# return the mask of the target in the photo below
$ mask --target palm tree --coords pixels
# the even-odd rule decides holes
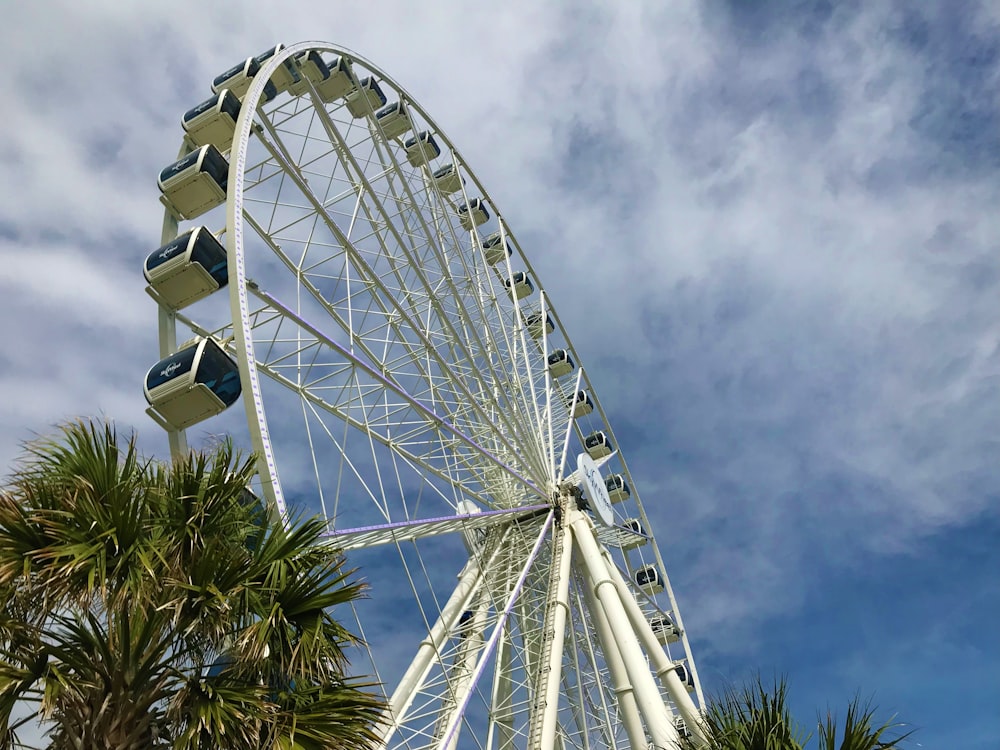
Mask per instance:
[[[836,717],[828,711],[825,720],[819,721],[818,742],[819,750],[888,750],[901,747],[901,744],[913,731],[891,738],[887,737],[887,733],[901,726],[891,720],[876,726],[874,719],[875,709],[869,700],[862,704],[860,696],[856,696],[848,705],[841,741],[837,745],[838,731]]]
[[[741,688],[730,687],[719,697],[708,705],[705,716],[705,725],[711,750],[802,750],[808,738],[792,717],[787,706],[787,685],[784,679],[775,679],[773,686],[766,686],[758,676]]]
[[[208,454],[194,453],[168,466],[140,457],[133,437],[122,442],[112,426],[79,421],[63,427],[58,438],[33,443],[0,498],[0,594],[6,603],[0,618],[0,748],[19,747],[18,730],[41,722],[52,748],[280,748],[284,750],[373,747],[377,740],[372,728],[383,707],[369,684],[345,677],[346,653],[359,640],[332,617],[329,610],[362,595],[363,585],[350,581],[341,554],[320,542],[326,526],[318,519],[285,526],[268,515],[247,488],[255,471],[252,458],[240,458],[226,442]]]
[[[777,679],[768,687],[758,675],[741,688],[730,687],[708,706],[705,716],[705,727],[709,740],[709,750],[805,750],[810,740],[793,718],[787,705],[787,682],[783,679]],[[870,702],[862,703],[858,696],[849,703],[840,744],[837,744],[838,730],[836,717],[828,712],[825,721],[820,721],[817,739],[817,750],[889,750],[899,748],[909,733],[890,738],[886,734],[899,726],[890,721],[875,727],[874,720],[875,709]],[[694,744],[688,739],[683,747],[694,748]]]

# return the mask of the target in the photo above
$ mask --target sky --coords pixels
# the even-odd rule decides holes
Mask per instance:
[[[180,115],[203,98],[214,75],[271,44],[316,39],[357,51],[397,79],[445,129],[487,187],[529,254],[601,397],[653,521],[708,693],[754,674],[788,676],[795,713],[810,726],[817,711],[841,710],[856,691],[916,730],[913,746],[986,750],[1000,747],[1000,473],[996,461],[1000,405],[1000,5],[994,2],[632,2],[378,3],[280,7],[265,3],[77,3],[41,0],[7,7],[0,39],[0,102],[0,313],[9,343],[0,355],[0,464],[10,466],[23,441],[76,414],[102,414],[138,431],[146,450],[166,456],[166,440],[145,415],[140,380],[157,353],[155,307],[142,290],[141,259],[158,244],[162,215],[154,178],[177,151]]]

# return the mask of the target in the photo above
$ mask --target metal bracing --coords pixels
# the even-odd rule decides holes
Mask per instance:
[[[626,583],[605,549],[603,555],[608,574],[614,582],[633,630],[646,652],[659,680],[668,693],[698,745],[707,747],[708,740],[704,730],[702,714],[695,705],[689,693],[677,675],[676,666],[661,648],[645,616],[633,597]]]
[[[675,747],[678,740],[677,732],[672,723],[669,714],[649,669],[643,652],[636,638],[616,586],[609,574],[598,544],[594,536],[593,525],[584,513],[572,508],[564,515],[572,530],[575,544],[580,551],[586,572],[588,586],[592,588],[601,608],[617,638],[618,646],[630,682],[634,689],[636,702],[655,747],[665,749]]]
[[[607,665],[618,714],[625,728],[630,748],[640,748],[646,745],[645,734],[633,686],[630,680],[617,640],[618,636],[613,629],[593,589],[584,584],[582,593],[597,634],[604,661]],[[611,747],[617,748],[617,742],[613,734],[606,732],[606,740]]]
[[[573,545],[568,528],[564,527],[554,531],[553,560],[551,566],[552,576],[549,588],[551,597],[548,602],[543,637],[545,642],[542,651],[543,664],[538,673],[534,715],[536,719],[529,741],[529,748],[544,750],[554,746],[558,721],[560,684],[562,679],[563,647],[569,608],[569,591]]]
[[[331,524],[327,538],[369,577],[373,599],[353,603],[354,628],[365,640],[351,664],[386,684],[387,711],[378,726],[385,750],[585,750],[663,747],[674,739],[671,704],[700,739],[699,712],[648,625],[649,612],[671,612],[702,703],[696,668],[650,524],[603,407],[545,288],[500,210],[443,131],[405,90],[360,56],[327,44],[308,42],[277,50],[249,82],[233,135],[225,206],[196,219],[226,244],[229,288],[180,310],[168,308],[157,290],[161,359],[176,351],[180,329],[215,338],[238,364],[249,443],[258,456],[259,476],[251,488],[282,514],[322,512]],[[600,469],[623,474],[633,490],[613,508],[614,525],[596,529],[578,508],[576,457],[586,436],[600,429],[617,449],[594,460]],[[346,86],[337,96],[311,78],[265,102],[264,83],[281,68],[301,72],[308,51],[339,57]],[[357,109],[363,76],[406,105],[406,129],[389,131],[371,110]],[[636,592],[629,575],[648,563],[658,565],[670,606]],[[167,206],[161,235],[164,245],[186,229],[181,215]],[[547,359],[557,348],[569,351],[577,369],[555,374]],[[431,147],[404,148],[405,139],[423,130],[438,142],[440,158]],[[566,398],[587,389],[594,411],[571,412]],[[187,452],[185,432],[168,430],[173,456]],[[523,271],[535,288],[525,296],[510,283]],[[491,218],[482,226],[468,208],[478,198]],[[649,533],[637,536],[620,525],[635,516]],[[231,430],[235,420],[223,414],[218,431]],[[186,138],[178,156],[188,154],[193,143]],[[399,659],[401,644],[415,644]]]
[[[432,662],[446,639],[456,626],[469,601],[481,587],[483,576],[482,567],[471,557],[460,576],[458,584],[427,636],[422,640],[410,665],[398,683],[388,702],[388,707],[380,722],[382,740],[386,741],[396,728],[412,703],[431,667]]]

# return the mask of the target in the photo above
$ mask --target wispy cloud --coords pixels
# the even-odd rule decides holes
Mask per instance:
[[[381,3],[377,10],[324,7],[299,16],[260,2],[240,9],[195,4],[46,3],[17,8],[3,53],[0,213],[0,307],[10,342],[1,362],[0,455],[11,456],[17,440],[66,414],[102,411],[155,432],[142,415],[141,376],[157,352],[154,308],[142,292],[141,259],[160,240],[155,174],[176,153],[181,113],[207,95],[211,76],[273,43],[319,37],[356,49],[395,76],[437,119],[487,185],[529,255],[599,392],[653,519],[690,630],[714,661],[751,657],[773,629],[793,628],[821,576],[865,565],[877,577],[882,566],[997,514],[996,424],[1000,423],[1000,313],[999,130],[1000,15],[992,2],[752,4],[716,0],[707,3],[559,4],[508,3],[499,8]],[[886,681],[915,679],[905,666],[885,665]],[[860,643],[851,658],[864,659],[877,645]],[[58,64],[39,53],[58,49]],[[887,600],[898,579],[886,577]]]

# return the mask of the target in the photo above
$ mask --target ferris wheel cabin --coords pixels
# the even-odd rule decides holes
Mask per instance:
[[[182,119],[182,126],[192,144],[196,147],[212,144],[221,152],[231,149],[234,133],[241,106],[239,98],[229,89],[223,89],[219,93],[186,112]]]
[[[459,191],[465,182],[453,164],[450,164],[439,168],[433,172],[433,178],[439,190],[446,195]]]
[[[646,593],[651,595],[661,593],[665,589],[662,576],[654,565],[649,565],[637,570],[634,575],[635,583]]]
[[[567,407],[570,411],[573,418],[578,418],[590,414],[594,409],[593,401],[586,390],[580,390],[567,399]]]
[[[671,618],[665,614],[657,614],[649,620],[650,627],[659,642],[664,645],[675,642],[680,639],[680,632]]]
[[[622,474],[614,474],[607,477],[605,481],[605,485],[612,503],[619,503],[628,499],[631,493],[629,486]]]
[[[607,434],[602,431],[596,431],[585,438],[584,444],[585,448],[592,458],[597,459],[608,455],[612,453],[614,449],[613,445]]]
[[[575,367],[575,363],[567,350],[563,349],[556,349],[547,358],[548,369],[551,376],[555,378],[564,376],[572,372]]]
[[[347,108],[354,118],[361,118],[375,111],[386,104],[387,99],[376,79],[369,76],[358,81],[357,86],[346,96],[346,104]]]
[[[683,662],[675,662],[676,666],[676,672],[678,677],[688,692],[693,692],[695,688],[693,675],[690,669]]]
[[[162,193],[161,199],[168,208],[183,219],[192,219],[225,202],[227,186],[229,165],[225,158],[215,146],[208,144],[195,150],[163,169],[159,176],[158,185]]]
[[[325,65],[330,73],[329,77],[314,85],[321,100],[327,104],[348,95],[358,87],[359,83],[348,60],[342,57],[335,57]]]
[[[530,336],[534,339],[539,339],[544,335],[551,334],[556,329],[551,317],[546,313],[543,318],[541,311],[536,310],[523,316],[523,320]]]
[[[143,271],[155,297],[163,306],[177,310],[206,297],[228,283],[227,255],[224,247],[206,227],[202,226],[185,232],[152,253],[146,259]]]
[[[404,143],[404,149],[407,160],[414,168],[429,163],[432,159],[436,158],[441,154],[441,150],[433,136],[429,131],[422,131],[417,134],[407,139]]]
[[[622,550],[629,550],[638,548],[646,544],[648,540],[648,536],[639,519],[633,518],[628,518],[622,524],[622,529],[626,532],[621,540],[620,546]]]
[[[412,126],[404,100],[399,100],[388,104],[378,110],[375,114],[375,118],[381,129],[384,136],[388,139],[399,137],[411,129]]]
[[[489,220],[490,215],[482,199],[477,197],[470,200],[459,205],[457,209],[460,223],[463,228],[471,231],[474,227],[482,225]]]
[[[497,231],[489,235],[482,243],[485,261],[490,265],[494,265],[511,256],[512,251],[506,242],[501,232]]]
[[[525,272],[519,271],[514,273],[511,277],[503,280],[503,284],[508,293],[513,295],[514,298],[521,299],[531,294],[534,290],[533,284]]]
[[[167,429],[180,430],[222,412],[237,400],[242,390],[237,363],[212,338],[201,338],[181,347],[179,351],[161,360],[147,372],[144,388],[145,397],[150,405],[147,414]]]
[[[322,94],[321,90],[328,82],[331,76],[329,68],[319,53],[314,50],[309,50],[297,56],[292,67],[296,75],[296,79],[288,88],[289,92],[296,96],[303,96],[309,93],[310,85],[315,90],[322,100],[327,101],[326,94]]]
[[[286,60],[271,74],[270,82],[274,85],[276,94],[286,91],[302,79],[290,60]],[[275,46],[258,55],[253,58],[259,68],[263,68],[268,60],[285,49],[285,45],[279,43]]]
[[[250,57],[221,74],[214,79],[212,86],[212,92],[218,94],[224,89],[229,89],[241,100],[247,93],[254,77],[260,70],[260,65],[255,58]],[[263,99],[269,101],[276,97],[278,93],[277,89],[272,81],[268,81],[264,86]]]

